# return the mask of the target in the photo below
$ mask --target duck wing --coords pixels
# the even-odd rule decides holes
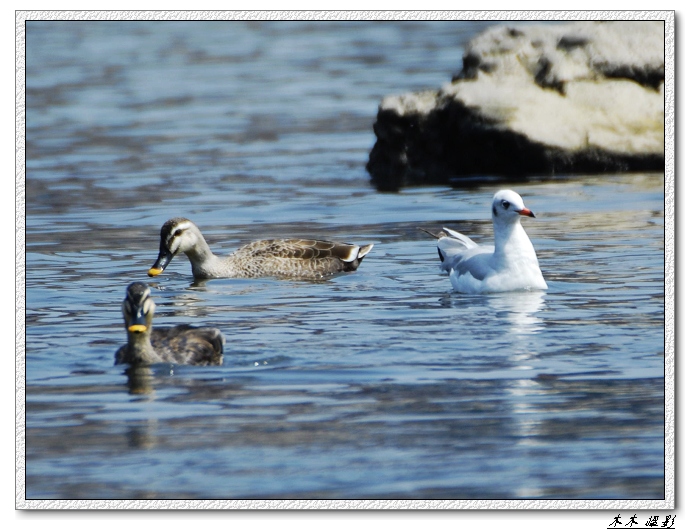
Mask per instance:
[[[218,329],[209,327],[196,327],[189,325],[180,325],[172,328],[157,328],[152,331],[151,343],[156,353],[160,354],[164,362],[172,362],[178,364],[209,365],[222,365],[223,354],[224,336]]]
[[[239,249],[235,254],[250,254],[256,257],[265,256],[278,257],[290,259],[297,259],[314,260],[331,258],[335,257],[345,262],[352,262],[365,256],[371,249],[373,245],[360,246],[346,243],[309,239],[280,239],[276,240],[261,240],[250,243]]]
[[[339,272],[352,271],[356,270],[364,257],[372,250],[373,244],[361,246],[353,244],[311,239],[279,239],[277,240],[261,240],[250,243],[237,250],[232,256],[233,260],[247,264],[247,268],[262,269],[264,274],[301,277],[318,277]]]

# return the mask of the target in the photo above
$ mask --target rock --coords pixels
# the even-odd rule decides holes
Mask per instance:
[[[636,171],[664,171],[664,21],[621,21],[617,22],[581,22],[513,27],[499,26],[486,31],[470,42],[465,51],[462,71],[439,90],[385,97],[380,105],[374,129],[377,139],[367,166],[375,186],[381,190],[396,190],[405,185],[436,184],[466,184],[506,179],[519,180],[537,176]]]

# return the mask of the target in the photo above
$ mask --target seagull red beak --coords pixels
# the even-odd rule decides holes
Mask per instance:
[[[534,213],[530,210],[526,208],[516,211],[521,215],[522,215],[534,218],[536,217]]]

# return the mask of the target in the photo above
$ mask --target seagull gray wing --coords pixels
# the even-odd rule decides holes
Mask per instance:
[[[455,257],[458,259],[452,260],[449,264],[456,273],[461,276],[468,273],[476,280],[481,281],[494,269],[492,262],[494,250],[494,246],[476,246],[466,252],[462,255]]]

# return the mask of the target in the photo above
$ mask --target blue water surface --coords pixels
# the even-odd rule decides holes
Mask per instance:
[[[365,170],[378,103],[388,94],[438,88],[461,68],[463,44],[493,22],[29,22],[26,26],[26,499],[658,499],[664,498],[664,186],[662,174],[573,176],[511,185],[538,216],[523,223],[538,253],[549,291],[472,296],[455,293],[438,267],[435,242],[418,228],[436,231],[445,225],[489,245],[493,238],[488,205],[497,186],[410,188],[394,194],[376,193]],[[150,280],[145,273],[157,256],[160,225],[174,215],[194,219],[216,252],[223,255],[256,238],[303,236],[376,244],[358,271],[320,282],[226,279],[194,283],[186,257],[176,257],[163,275]],[[219,327],[227,338],[224,365],[217,367],[156,365],[132,377],[113,363],[115,350],[126,340],[120,307],[128,283],[147,280],[157,305],[156,326],[186,323]]]

